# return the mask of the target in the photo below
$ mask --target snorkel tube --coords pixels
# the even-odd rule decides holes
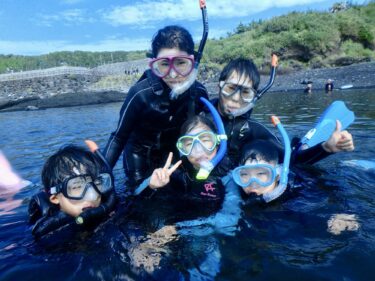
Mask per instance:
[[[116,203],[116,197],[113,189],[105,198],[105,202],[103,202],[103,197],[106,195],[102,195],[102,201],[99,206],[95,208],[89,209],[83,212],[77,217],[76,216],[75,221],[78,225],[92,221],[93,222],[98,219],[106,216],[113,210]],[[112,170],[108,162],[99,149],[98,145],[93,141],[89,140],[85,140],[85,142],[91,152],[99,158],[103,163],[110,174],[112,179],[112,183],[114,183],[114,179],[113,177]]]
[[[220,143],[218,151],[214,158],[210,161],[201,163],[201,166],[196,177],[196,179],[200,180],[204,180],[207,179],[210,173],[214,168],[223,158],[226,152],[227,148],[227,136],[225,132],[224,126],[219,114],[213,105],[206,99],[202,97],[200,99],[208,108],[213,116],[214,122],[218,131],[218,132],[217,136]]]
[[[282,136],[284,144],[285,150],[284,155],[284,159],[282,167],[280,173],[280,178],[278,186],[271,192],[269,193],[263,194],[263,198],[267,203],[277,198],[283,194],[286,189],[288,182],[289,167],[290,163],[291,151],[291,146],[290,141],[288,135],[285,130],[278,117],[272,115],[271,120],[275,127],[277,127]]]
[[[206,1],[204,0],[199,0],[200,8],[202,12],[203,28],[203,33],[201,41],[197,52],[195,58],[195,62],[194,67],[191,73],[189,78],[184,82],[179,85],[175,86],[172,90],[170,94],[170,98],[172,99],[176,99],[179,95],[185,92],[185,91],[189,89],[196,79],[198,74],[198,69],[205,45],[207,40],[209,27],[208,26],[208,20],[207,16]]]
[[[274,82],[276,74],[276,70],[278,63],[278,58],[277,54],[274,52],[272,53],[271,62],[271,68],[270,77],[269,81],[265,87],[258,91],[257,92],[253,100],[247,105],[246,106],[231,113],[232,117],[236,117],[244,114],[253,108],[258,100],[271,88]]]

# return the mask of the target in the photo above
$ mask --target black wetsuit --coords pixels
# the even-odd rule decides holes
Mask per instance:
[[[225,116],[221,116],[225,129],[225,131],[228,137],[228,144],[227,153],[232,163],[232,168],[239,166],[239,162],[241,155],[241,151],[244,145],[255,140],[263,140],[271,142],[278,148],[279,162],[283,162],[284,153],[284,149],[283,145],[275,135],[266,127],[250,117],[252,111],[248,111],[248,112],[237,117],[231,118]],[[299,139],[295,138],[292,143],[293,148],[291,159],[291,163],[296,164],[312,164],[326,157],[331,154],[324,150],[321,144],[319,144],[311,148],[304,150],[299,150]],[[212,102],[217,109],[218,107],[218,99],[214,99]]]
[[[131,88],[121,109],[119,121],[117,129],[111,135],[105,149],[104,154],[111,166],[115,165],[122,151],[124,151],[124,169],[128,179],[127,185],[132,189],[149,176],[155,168],[161,167],[169,151],[176,151],[176,143],[182,124],[186,121],[189,116],[197,114],[203,110],[203,103],[199,101],[200,97],[208,98],[206,89],[203,85],[196,81],[187,91],[182,94],[175,100],[171,100],[169,97],[171,90],[162,80],[153,74],[151,70],[147,70],[136,84]]]

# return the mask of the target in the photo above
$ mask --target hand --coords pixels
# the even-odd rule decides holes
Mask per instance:
[[[149,186],[150,188],[155,189],[163,187],[169,183],[170,179],[170,175],[179,167],[182,162],[181,159],[177,162],[171,167],[170,167],[172,160],[173,156],[173,152],[170,152],[167,160],[163,168],[159,168],[154,170],[151,176]]]
[[[341,131],[341,122],[338,120],[336,120],[336,128],[335,130],[327,141],[323,143],[323,147],[325,151],[332,153],[334,153],[342,151],[353,151],[354,149],[354,144],[352,136],[347,130]]]

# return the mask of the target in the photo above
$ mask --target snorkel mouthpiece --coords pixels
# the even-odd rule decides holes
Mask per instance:
[[[290,140],[285,130],[278,117],[272,115],[271,120],[275,127],[277,127],[282,136],[285,150],[283,163],[280,176],[280,180],[278,185],[273,191],[269,193],[263,194],[263,198],[267,203],[279,197],[283,194],[287,187],[290,161],[291,153],[291,149]]]
[[[201,164],[200,169],[197,174],[196,179],[200,180],[204,180],[207,179],[210,173],[218,163],[222,160],[225,155],[227,148],[227,136],[225,133],[225,129],[222,121],[219,114],[213,105],[206,99],[202,97],[200,99],[208,108],[213,117],[218,132],[217,136],[218,136],[220,142],[218,151],[214,158],[210,161],[202,163]]]
[[[198,69],[200,61],[202,57],[203,51],[207,40],[209,27],[208,26],[207,12],[206,5],[206,1],[204,0],[199,0],[200,9],[202,10],[203,32],[198,51],[196,54],[194,68],[192,72],[187,80],[179,85],[177,85],[171,90],[170,95],[170,99],[177,99],[177,97],[189,89],[196,79],[198,74]]]

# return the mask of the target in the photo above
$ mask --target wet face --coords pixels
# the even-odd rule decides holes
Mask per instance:
[[[274,182],[271,184],[267,186],[263,187],[264,186],[259,186],[256,182],[252,182],[250,186],[243,188],[244,192],[247,194],[255,193],[256,195],[260,195],[271,192],[274,190],[278,183],[278,179],[279,177],[277,176]],[[245,165],[264,164],[269,164],[275,167],[276,165],[276,163],[269,162],[265,161],[262,159],[256,160],[258,159],[248,159],[245,163]]]
[[[56,194],[50,196],[50,202],[54,204],[58,204],[60,206],[60,210],[74,217],[78,216],[84,211],[89,208],[95,208],[99,206],[101,201],[101,196],[96,191],[93,187],[89,187],[89,189],[87,190],[84,198],[80,200],[75,200],[67,198],[61,193]],[[78,176],[86,173],[86,170],[82,166],[79,168],[74,167],[73,170],[74,174]],[[74,184],[83,184],[85,183],[79,182],[73,183]],[[73,188],[78,188],[78,186],[73,186]],[[65,177],[68,178],[72,175]]]
[[[188,76],[183,76],[178,73],[172,68],[169,73],[168,75],[161,79],[168,85],[168,87],[172,89],[186,81],[191,76],[191,72]],[[157,58],[166,57],[187,56],[189,56],[188,52],[182,51],[178,48],[161,48],[157,56]]]
[[[229,115],[233,112],[242,108],[248,105],[248,103],[244,102],[242,98],[241,99],[240,91],[238,91],[232,95],[228,97],[223,94],[222,93],[221,89],[220,88],[219,97],[219,110],[220,114],[224,116]],[[229,77],[225,82],[226,83],[231,83],[231,84],[249,88],[253,88],[253,84],[249,77],[246,77],[243,75],[240,77],[238,73],[234,70],[231,75]]]
[[[186,157],[196,170],[199,170],[202,162],[208,162],[214,158],[216,154],[217,150],[217,148],[210,152],[204,149],[200,143],[195,143],[192,150],[191,154]],[[191,130],[186,133],[188,135],[196,135],[204,131],[212,131],[209,127],[201,123],[198,124],[198,125]],[[211,141],[209,140],[202,140],[205,141]]]

